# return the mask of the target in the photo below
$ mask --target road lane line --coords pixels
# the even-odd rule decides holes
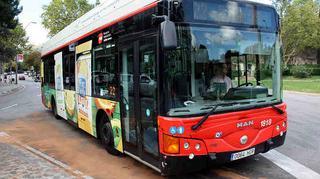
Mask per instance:
[[[8,109],[19,105],[17,104],[16,104],[3,108],[1,108],[0,111]]]
[[[295,177],[299,179],[320,179],[320,174],[305,166],[288,157],[281,153],[276,151],[277,150],[272,150],[268,152],[261,155],[271,161],[278,166]]]

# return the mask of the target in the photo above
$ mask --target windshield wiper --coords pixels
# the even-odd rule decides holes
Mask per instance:
[[[213,106],[213,107],[199,122],[191,127],[192,130],[196,130],[208,119],[210,115],[213,115],[215,111],[216,111],[218,107],[223,106],[229,105],[240,104],[237,102],[231,102],[229,103],[221,103],[214,105]]]
[[[277,110],[275,111],[281,115],[285,113],[283,110],[276,106],[272,104],[271,107],[275,110]]]

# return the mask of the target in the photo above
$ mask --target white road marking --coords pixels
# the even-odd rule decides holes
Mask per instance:
[[[9,135],[8,134],[4,132],[0,132],[0,137],[8,137]]]
[[[17,104],[16,104],[3,108],[1,108],[0,111],[8,109],[19,105]]]
[[[288,157],[281,153],[276,151],[277,150],[272,150],[264,154],[260,154],[281,168],[295,177],[299,179],[320,179],[320,174],[305,166]]]
[[[14,140],[17,143],[23,147],[27,150],[35,155],[44,159],[64,169],[65,170],[70,172],[81,177],[81,178],[88,179],[93,179],[93,177],[86,175],[83,173],[81,171],[72,169],[71,167],[66,164],[62,163],[62,162],[55,159],[46,154],[41,152],[38,150],[27,145],[21,143],[21,142]],[[0,137],[10,137],[10,135],[5,132],[1,132],[0,130]]]

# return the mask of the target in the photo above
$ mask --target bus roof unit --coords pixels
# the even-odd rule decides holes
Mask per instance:
[[[79,40],[82,38],[99,31],[108,26],[112,25],[112,24],[127,18],[144,10],[156,5],[159,0],[108,0],[101,4],[84,15],[76,20],[53,37],[43,45],[42,50],[42,56],[48,55],[56,50],[58,50]]]

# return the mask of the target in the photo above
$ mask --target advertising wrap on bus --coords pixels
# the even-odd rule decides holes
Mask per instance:
[[[78,98],[77,97],[78,109],[78,124],[80,128],[86,131],[91,134],[93,134],[92,124],[92,120],[91,115],[92,117],[91,104],[92,104],[91,100],[93,100],[89,96],[91,93],[91,57],[90,53],[85,55],[81,55],[78,59],[76,63],[76,82]]]
[[[115,155],[125,154],[132,157],[164,175],[169,175],[197,171],[215,164],[233,161],[268,151],[284,144],[287,130],[287,118],[286,105],[283,101],[281,66],[282,61],[279,17],[273,6],[245,0],[222,0],[218,1],[202,0],[157,1],[153,0],[106,1],[71,24],[46,43],[42,52],[42,99],[45,106],[53,111],[56,118],[63,118],[89,134],[99,139],[108,152]],[[76,48],[68,48],[72,44]]]

